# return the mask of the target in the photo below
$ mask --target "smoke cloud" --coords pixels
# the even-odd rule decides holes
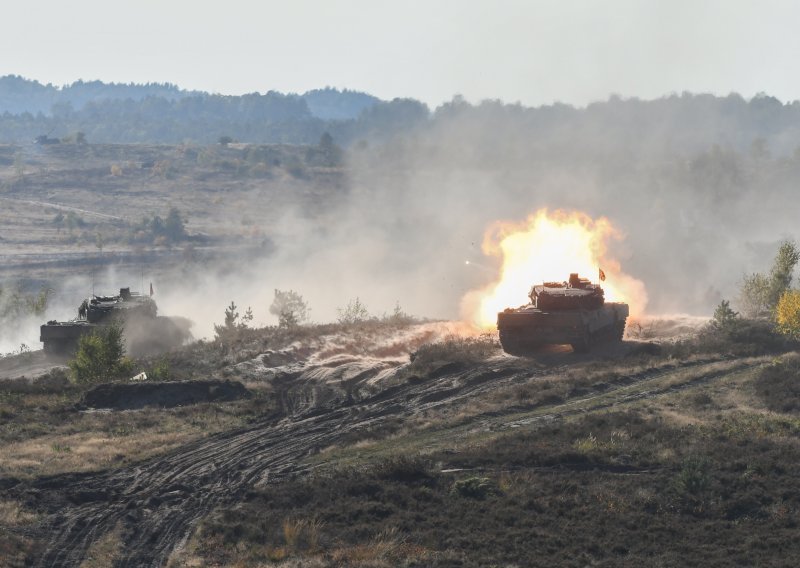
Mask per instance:
[[[313,322],[335,321],[339,310],[357,296],[374,316],[392,312],[397,302],[407,313],[430,318],[459,319],[462,299],[471,290],[484,288],[497,279],[501,259],[483,254],[481,247],[486,229],[499,220],[522,220],[539,209],[580,211],[594,219],[606,217],[622,237],[608,242],[608,257],[618,260],[621,271],[645,283],[649,314],[674,313],[707,316],[722,298],[734,299],[744,273],[767,270],[780,240],[795,237],[800,204],[795,195],[800,166],[784,131],[753,145],[743,134],[734,140],[717,134],[710,119],[694,127],[686,120],[673,126],[665,119],[645,132],[634,117],[645,114],[634,102],[611,131],[587,108],[578,127],[572,117],[580,111],[554,107],[533,114],[512,105],[487,104],[476,108],[457,101],[436,111],[434,118],[408,129],[358,141],[347,150],[342,180],[333,185],[312,173],[304,180],[291,180],[263,218],[252,219],[265,244],[245,253],[232,251],[212,257],[144,267],[144,290],[153,280],[160,314],[191,318],[195,337],[212,337],[214,323],[222,323],[225,307],[233,300],[241,313],[251,306],[257,326],[277,323],[269,311],[275,289],[295,290],[307,300]],[[46,319],[70,318],[91,287],[85,276],[60,286]],[[95,277],[95,288],[105,293],[143,281],[139,266],[113,269]],[[3,335],[3,351],[23,340],[37,346],[38,327],[19,326],[20,333]],[[218,227],[238,221],[224,202],[207,208]],[[255,191],[238,202],[240,209],[265,210],[265,195]],[[525,303],[529,285],[520,289],[517,305]],[[607,113],[624,103],[609,101]],[[774,143],[774,154],[764,150]]]

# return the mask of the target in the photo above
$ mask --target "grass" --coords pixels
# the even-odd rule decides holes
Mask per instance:
[[[222,404],[208,403],[164,410],[150,408],[137,411],[113,412],[79,412],[74,409],[83,390],[68,384],[59,392],[25,394],[0,390],[0,462],[0,476],[28,477],[66,472],[82,472],[120,466],[165,452],[198,438],[222,431],[244,426],[271,408],[269,401],[261,395],[254,399]]]
[[[122,546],[122,529],[118,524],[115,528],[109,531],[91,545],[84,560],[80,565],[80,568],[103,568],[114,565],[115,561],[119,559],[120,553]]]
[[[755,389],[757,394],[771,411],[786,412],[795,414],[800,413],[800,355],[793,353],[774,360],[771,365],[764,368],[756,382]]]
[[[792,432],[747,442],[722,436],[727,426],[679,427],[642,409],[626,412],[601,412],[530,432],[514,431],[491,442],[426,456],[425,476],[390,476],[396,466],[384,463],[361,469],[346,468],[254,492],[245,505],[213,512],[191,540],[197,566],[263,562],[269,550],[284,550],[283,562],[298,566],[480,566],[517,564],[530,557],[547,566],[600,565],[618,566],[685,565],[689,557],[698,565],[792,565],[800,561],[800,545],[793,536],[800,521],[800,498],[794,490],[794,465],[800,457]],[[321,522],[318,548],[312,549],[287,538],[281,524],[285,518],[304,519],[313,516]]]
[[[0,525],[7,527],[15,527],[27,525],[37,520],[38,516],[34,513],[28,510],[20,503],[15,500],[0,500]]]
[[[410,364],[403,368],[401,376],[409,381],[417,381],[435,377],[439,373],[445,370],[451,370],[458,366],[464,366],[484,361],[490,357],[501,353],[501,348],[495,336],[491,334],[485,334],[478,336],[464,336],[451,334],[442,339],[421,345],[416,351],[411,354]]]
[[[291,566],[460,566],[513,565],[535,557],[544,565],[672,566],[692,557],[700,565],[769,565],[779,550],[788,566],[800,561],[800,547],[791,536],[800,521],[800,501],[794,490],[800,423],[792,406],[775,406],[789,400],[798,366],[797,354],[731,360],[697,351],[683,359],[646,355],[611,361],[601,360],[550,368],[531,360],[491,359],[499,353],[492,337],[447,337],[414,347],[415,357],[397,373],[406,381],[435,381],[442,368],[473,372],[470,366],[491,360],[515,376],[482,396],[379,424],[363,438],[357,436],[308,459],[316,474],[250,492],[242,503],[219,508],[202,521],[187,545],[172,556],[171,566],[266,565]],[[56,381],[32,387],[0,385],[0,475],[28,476],[114,467],[147,457],[211,433],[239,427],[275,411],[268,382],[254,378],[246,385],[260,393],[254,400],[132,412],[75,412],[82,389]],[[239,361],[293,344],[298,349],[333,357],[348,355],[398,357],[426,335],[403,336],[405,328],[369,321],[363,326],[330,326],[282,331],[272,329],[247,331],[234,346],[201,342],[168,357],[170,376],[177,378],[223,373]],[[92,557],[113,564],[120,537],[109,537],[92,550]],[[0,538],[0,550],[24,558],[26,540],[12,535]],[[28,514],[19,504],[9,503],[7,518]]]

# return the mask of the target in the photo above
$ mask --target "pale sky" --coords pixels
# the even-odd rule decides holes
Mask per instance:
[[[434,107],[459,93],[472,102],[490,98],[536,106],[557,101],[581,105],[617,94],[649,99],[681,91],[706,92],[723,95],[736,90],[747,98],[762,91],[786,101],[800,99],[800,2],[777,0],[619,0],[615,1],[521,0],[266,0],[258,1],[236,0],[29,0],[3,3],[0,37],[0,75],[15,74],[60,86],[78,79],[123,82],[172,82],[184,88],[231,94],[268,91],[299,92],[326,86],[362,90],[383,98],[415,97]]]

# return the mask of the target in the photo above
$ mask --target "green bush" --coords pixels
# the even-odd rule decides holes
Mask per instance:
[[[79,341],[78,348],[74,358],[68,362],[73,382],[80,384],[93,384],[116,379],[132,371],[132,362],[124,356],[124,340],[121,326],[115,323],[104,328],[95,330],[92,334],[82,336]]]
[[[293,328],[307,320],[309,308],[307,303],[300,294],[292,290],[283,291],[276,289],[274,291],[274,299],[269,309],[270,313],[278,317],[280,328]]]
[[[696,496],[706,491],[710,486],[709,463],[705,458],[699,457],[691,457],[684,460],[680,470],[674,479],[674,485],[680,494]]]

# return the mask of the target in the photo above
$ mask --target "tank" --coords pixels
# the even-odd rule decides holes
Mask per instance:
[[[78,309],[78,317],[70,321],[60,322],[53,320],[41,326],[40,331],[40,340],[43,344],[45,352],[56,354],[70,354],[77,349],[78,341],[81,336],[91,333],[100,326],[107,325],[113,321],[120,321],[123,325],[134,317],[146,321],[155,321],[157,316],[157,307],[155,302],[151,297],[131,292],[129,288],[121,288],[118,295],[112,296],[95,296],[82,302]]]
[[[604,289],[573,272],[567,282],[547,282],[532,287],[529,295],[531,303],[517,308],[508,308],[498,314],[497,326],[502,347],[509,354],[523,356],[546,344],[570,344],[575,352],[588,352],[595,344],[622,340],[629,311],[628,304],[605,302]]]

